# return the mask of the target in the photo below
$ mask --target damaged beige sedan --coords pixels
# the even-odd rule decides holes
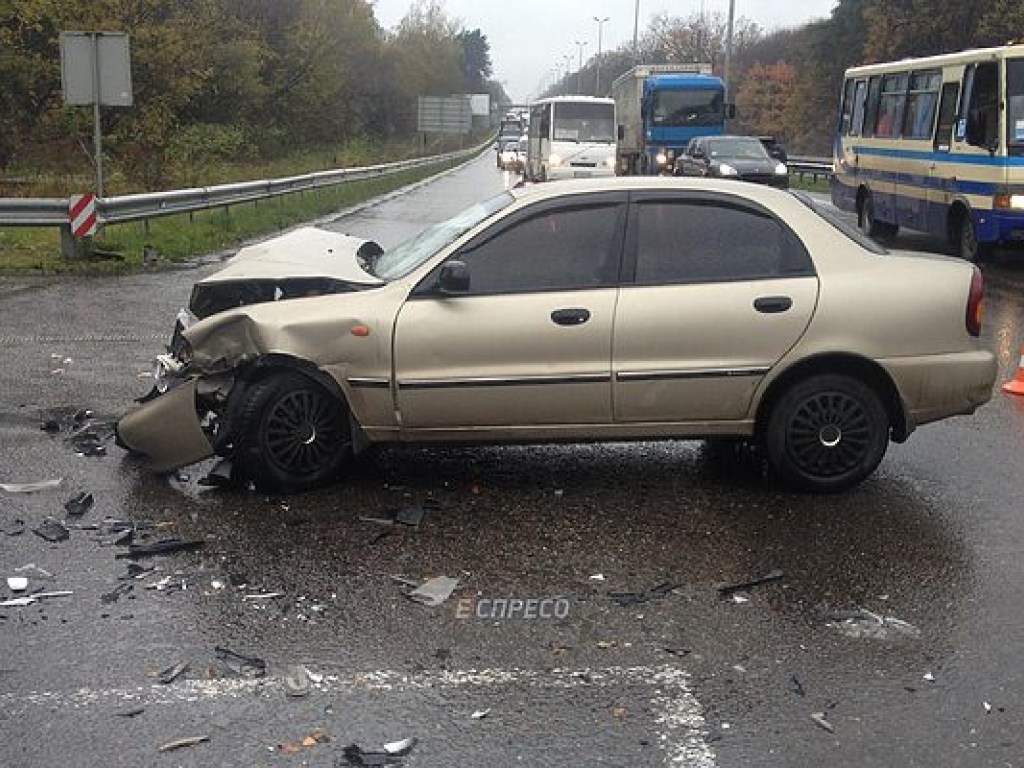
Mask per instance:
[[[874,472],[891,441],[904,441],[918,425],[973,411],[991,397],[997,361],[980,343],[982,274],[968,263],[941,257],[887,252],[807,196],[761,186],[688,179],[623,178],[549,183],[513,190],[476,205],[388,252],[366,241],[309,227],[245,250],[220,272],[198,283],[169,352],[159,361],[156,390],[118,424],[119,442],[166,471],[216,454],[231,460],[234,476],[269,490],[300,491],[330,480],[352,455],[378,444],[450,442],[482,443],[659,439],[738,439],[759,444],[774,474],[795,489],[840,492]]]

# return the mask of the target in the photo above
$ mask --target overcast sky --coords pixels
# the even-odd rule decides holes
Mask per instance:
[[[605,52],[625,44],[632,45],[635,13],[639,3],[639,23],[641,35],[652,17],[662,13],[685,18],[696,12],[717,13],[727,16],[730,0],[440,0],[449,17],[460,20],[467,30],[480,29],[490,44],[494,78],[502,82],[509,96],[515,101],[527,101],[551,83],[556,65],[565,66],[565,55],[572,55],[572,72],[577,70],[580,49],[574,42],[587,43],[583,48],[584,62],[597,52],[599,26],[594,17],[610,19],[602,25],[601,46]],[[757,23],[767,31],[783,27],[799,26],[811,20],[829,17],[837,0],[735,0],[735,14]],[[412,5],[412,0],[375,0],[376,16],[383,27],[390,30],[398,24]]]

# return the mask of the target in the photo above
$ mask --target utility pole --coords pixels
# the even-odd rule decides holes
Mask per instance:
[[[601,96],[600,88],[602,55],[602,34],[603,24],[611,19],[608,17],[600,18],[594,15],[593,20],[598,23],[598,43],[596,73],[595,96]]]
[[[733,42],[735,1],[736,0],[730,0],[729,7],[726,46],[725,58],[723,76],[725,87],[725,102],[727,106],[730,102],[731,97],[730,76],[730,71]]]
[[[578,47],[579,57],[579,62],[577,74],[577,94],[583,95],[582,84],[583,52],[583,48],[588,44],[587,42],[575,41],[575,45]]]

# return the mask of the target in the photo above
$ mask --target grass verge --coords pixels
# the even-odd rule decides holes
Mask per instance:
[[[387,176],[342,184],[323,189],[299,192],[238,205],[155,218],[148,221],[108,225],[93,241],[83,258],[65,259],[61,254],[58,228],[0,228],[0,274],[113,274],[136,271],[145,264],[144,251],[148,246],[161,262],[181,262],[200,255],[232,248],[251,238],[275,233],[344,209],[452,168],[464,161],[449,162]]]

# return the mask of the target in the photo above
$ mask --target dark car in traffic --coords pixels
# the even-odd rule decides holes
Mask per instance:
[[[674,171],[675,176],[697,176],[738,179],[783,188],[788,188],[788,168],[786,164],[771,156],[760,139],[752,136],[739,136],[723,135],[717,136],[698,137],[691,140],[684,154],[677,158]]]

